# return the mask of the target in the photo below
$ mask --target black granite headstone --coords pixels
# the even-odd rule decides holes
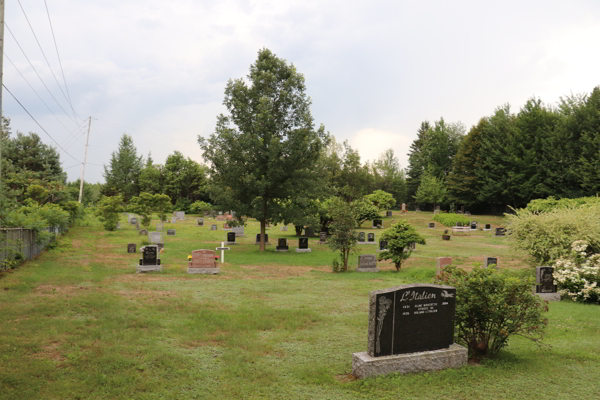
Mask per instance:
[[[160,265],[160,259],[158,259],[158,250],[157,246],[153,245],[149,245],[144,247],[142,253],[142,257],[140,265],[146,266],[155,265]]]
[[[256,235],[256,239],[255,243],[258,244],[260,243],[260,233]],[[264,234],[264,242],[267,243],[268,243],[268,234]]]
[[[453,343],[456,296],[456,288],[445,286],[421,284],[412,284],[370,292],[369,335],[369,355],[373,357],[428,351],[447,348]]]
[[[379,250],[383,251],[386,250],[387,250],[388,241],[386,240],[380,240],[379,243]]]
[[[299,238],[299,248],[302,249],[308,249],[308,242],[309,244],[308,238],[304,237],[300,237],[302,238]]]
[[[127,246],[127,252],[130,253],[136,253],[136,244],[134,243],[129,243]]]
[[[232,242],[234,243],[236,239],[236,235],[235,232],[228,232],[227,235],[227,242],[232,243]]]
[[[168,229],[167,232],[167,236],[176,236],[176,231],[173,229]]]
[[[375,242],[375,234],[373,233],[368,233],[367,238],[368,236],[367,240],[368,242],[373,243]]]
[[[471,224],[470,229],[472,230],[476,230],[477,228],[477,223],[476,221],[472,221]]]
[[[536,293],[557,293],[557,287],[554,283],[553,278],[553,268],[544,266],[545,267],[537,267],[537,277]]]
[[[491,228],[491,224],[485,224],[485,230],[490,230]]]
[[[393,216],[392,211],[387,211],[386,213],[386,217],[391,217]]]
[[[433,228],[431,229],[435,228],[435,223],[429,223],[428,226],[428,228]]]
[[[497,267],[497,265],[498,261],[496,257],[486,257],[485,262],[484,268],[485,266],[486,268],[493,264],[494,265]]]
[[[287,239],[285,238],[278,238],[278,245],[276,246],[276,250],[288,250],[289,248],[287,244]]]
[[[495,236],[505,236],[505,232],[506,232],[505,228],[499,227],[497,228],[496,229]]]
[[[305,236],[310,237],[314,236],[314,232],[312,228],[305,228]]]
[[[358,242],[365,242],[365,234],[364,232],[361,232],[359,233]]]
[[[203,226],[204,224],[204,219],[202,218],[198,218],[197,221],[197,226]]]
[[[373,219],[373,223],[372,226],[374,227],[381,228],[383,225],[383,221],[378,219],[374,220]]]

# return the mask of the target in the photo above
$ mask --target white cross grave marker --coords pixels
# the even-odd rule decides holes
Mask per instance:
[[[224,242],[221,242],[221,247],[217,247],[216,250],[220,250],[221,252],[221,263],[224,263],[224,251],[226,250],[230,250],[230,248],[228,247],[224,247]]]

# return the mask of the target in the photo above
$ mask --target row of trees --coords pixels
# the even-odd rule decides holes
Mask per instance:
[[[464,128],[459,124],[447,124],[443,119],[431,125],[427,122],[423,122],[411,147],[407,172],[407,192],[409,199],[414,199],[417,204],[429,204],[444,203],[450,205],[504,209],[504,206],[523,207],[531,200],[551,196],[571,198],[598,194],[600,188],[600,87],[596,87],[589,95],[563,97],[557,107],[547,105],[538,99],[530,99],[518,113],[512,113],[508,104],[499,108],[491,115],[483,118],[464,135]]]

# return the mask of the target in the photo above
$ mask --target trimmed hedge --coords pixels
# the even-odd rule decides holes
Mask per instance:
[[[455,226],[459,222],[466,226],[470,224],[471,220],[466,216],[459,214],[436,214],[432,219],[446,226],[450,227]]]

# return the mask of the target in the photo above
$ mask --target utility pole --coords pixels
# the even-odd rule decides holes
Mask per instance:
[[[1,129],[3,129],[3,112],[2,108],[3,76],[3,62],[4,32],[4,14],[5,4],[4,0],[0,0],[0,193],[2,193],[2,140]]]
[[[82,165],[81,175],[80,180],[79,203],[82,203],[83,192],[84,178],[84,173],[87,160],[87,154],[89,139],[89,135],[91,128],[91,117],[92,119],[91,115],[89,118],[88,129],[87,133],[85,149],[84,162]]]

